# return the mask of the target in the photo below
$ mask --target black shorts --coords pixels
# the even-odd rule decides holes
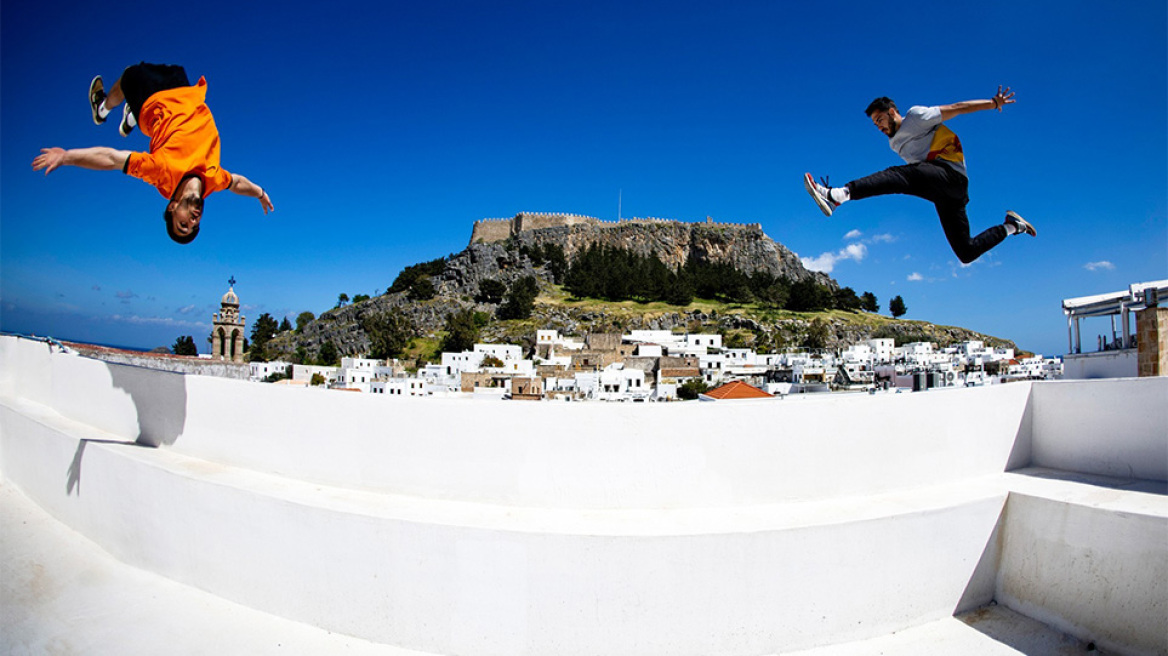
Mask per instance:
[[[128,105],[135,118],[139,117],[143,105],[150,96],[158,92],[181,87],[191,86],[184,67],[176,65],[154,64],[143,62],[126,67],[121,77],[121,89]]]

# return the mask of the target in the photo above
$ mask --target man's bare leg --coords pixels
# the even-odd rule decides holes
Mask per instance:
[[[105,103],[106,108],[111,110],[124,102],[125,98],[121,88],[121,79],[120,77],[111,88],[107,92]]]

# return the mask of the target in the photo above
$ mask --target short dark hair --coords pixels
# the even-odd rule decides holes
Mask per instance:
[[[897,109],[895,102],[891,99],[887,97],[879,97],[872,101],[866,109],[865,114],[870,117],[877,112],[886,111],[890,109]]]

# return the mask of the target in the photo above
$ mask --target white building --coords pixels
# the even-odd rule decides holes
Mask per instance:
[[[311,383],[314,374],[318,374],[323,378],[326,385],[331,385],[337,381],[340,373],[340,367],[332,366],[324,366],[293,364],[293,380],[299,382]]]
[[[378,367],[386,363],[382,360],[365,358],[343,357],[341,360],[341,369],[363,370],[372,372]]]
[[[679,344],[683,341],[680,335],[675,336],[670,330],[633,330],[628,334],[622,336],[622,341],[626,343],[650,343],[668,345],[676,343]]]
[[[722,347],[722,336],[719,334],[688,334],[685,341],[687,347],[702,348],[709,350],[720,350]]]
[[[349,368],[342,366],[335,381],[331,386],[338,388],[357,390],[366,393],[370,391],[370,383],[375,379],[376,375],[372,369],[354,368]]]
[[[613,401],[646,400],[652,390],[646,386],[645,372],[641,369],[624,367],[623,363],[615,363],[607,367],[599,373],[599,389],[595,397],[600,400]]]
[[[558,330],[536,330],[536,340],[537,346],[549,346],[565,350],[582,350],[585,345],[583,341],[572,340],[560,334]]]
[[[290,371],[291,363],[280,361],[273,361],[271,362],[253,362],[249,363],[250,373],[250,380],[254,382],[262,381],[274,374],[282,374],[287,376]]]
[[[660,344],[652,343],[641,343],[636,346],[635,355],[638,357],[662,357],[664,349]]]
[[[505,363],[512,361],[517,361],[522,359],[522,347],[517,345],[505,344],[475,344],[473,348],[474,352],[483,354],[485,356],[491,356]]]
[[[480,370],[482,360],[485,358],[485,354],[477,351],[465,351],[460,353],[442,352],[440,369],[443,376],[460,379],[463,372],[476,372]]]
[[[401,397],[409,396],[414,397],[434,396],[434,391],[430,384],[423,379],[414,377],[392,379],[373,381],[369,386],[369,393]]]

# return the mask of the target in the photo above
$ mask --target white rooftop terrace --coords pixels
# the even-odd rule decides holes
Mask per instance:
[[[1027,383],[914,394],[842,395],[720,404],[483,404],[323,392],[164,372],[91,360],[30,340],[2,337],[0,352],[0,651],[287,653],[482,654],[965,654],[1047,653],[1094,644],[1107,654],[1168,654],[1168,410],[1167,378]]]

